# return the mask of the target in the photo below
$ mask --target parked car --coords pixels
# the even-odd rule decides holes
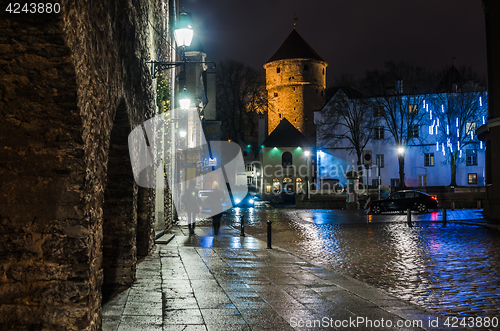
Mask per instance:
[[[438,200],[437,202],[437,197],[415,190],[402,190],[404,191],[399,191],[392,194],[387,198],[379,200],[375,200],[371,202],[371,212],[374,214],[379,214],[383,212],[394,211],[403,211],[409,209],[417,211],[422,213],[428,211],[429,208],[437,208]]]

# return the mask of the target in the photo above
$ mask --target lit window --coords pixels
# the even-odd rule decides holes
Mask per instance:
[[[467,149],[466,152],[466,165],[469,166],[476,166],[478,165],[477,154],[477,150],[475,149]]]
[[[477,173],[468,173],[468,184],[477,184]]]
[[[424,166],[434,166],[434,153],[425,153],[424,156]]]
[[[476,127],[476,122],[467,122],[466,125],[466,133],[469,134],[470,134],[471,130],[474,134],[475,133]]]
[[[287,191],[293,191],[293,182],[291,178],[284,178],[283,181],[283,189]]]
[[[301,178],[297,178],[296,181],[296,192],[298,193],[302,193],[302,180]]]
[[[273,184],[272,189],[274,193],[278,193],[280,190],[280,182],[278,178],[274,178],[273,180]]]
[[[408,114],[417,114],[418,112],[418,105],[415,105],[413,104],[408,106]]]

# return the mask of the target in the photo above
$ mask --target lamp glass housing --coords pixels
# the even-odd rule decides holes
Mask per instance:
[[[188,110],[190,105],[191,101],[188,97],[184,96],[179,99],[179,103],[181,110]]]
[[[194,31],[191,22],[191,16],[184,11],[179,14],[179,18],[178,22],[174,31],[174,37],[176,42],[179,47],[189,47],[191,43],[193,36]]]

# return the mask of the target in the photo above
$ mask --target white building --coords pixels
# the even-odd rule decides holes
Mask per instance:
[[[328,118],[338,105],[339,98],[351,107],[360,101],[367,105],[366,111],[372,131],[371,138],[363,149],[363,167],[368,167],[372,171],[366,171],[362,182],[375,186],[379,183],[377,165],[380,172],[380,184],[395,187],[400,187],[398,151],[404,151],[404,178],[406,187],[447,186],[451,183],[450,157],[456,154],[456,186],[484,186],[485,156],[485,146],[475,137],[475,129],[484,123],[487,113],[486,92],[456,93],[445,93],[410,95],[396,94],[389,98],[392,102],[397,99],[406,113],[402,115],[412,114],[416,120],[402,125],[405,137],[403,146],[398,146],[387,123],[385,109],[379,106],[382,102],[376,98],[363,99],[349,96],[340,89],[323,109],[315,113],[315,122],[317,129],[317,188],[334,188],[334,186],[346,186],[345,173],[357,166],[358,159],[352,148],[352,143],[347,139],[335,139],[324,138],[321,132],[330,131],[335,134],[352,135],[340,121],[325,127]],[[458,101],[468,104],[459,108]],[[468,110],[468,115],[459,113]],[[395,121],[401,121],[399,116]]]

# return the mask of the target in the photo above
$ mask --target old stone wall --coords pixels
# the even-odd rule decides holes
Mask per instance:
[[[143,255],[153,246],[154,234],[151,208],[154,195],[149,189],[139,188],[133,183],[126,139],[131,129],[156,114],[155,87],[146,61],[156,58],[160,47],[162,59],[168,59],[165,42],[169,37],[169,1],[71,1],[61,2],[62,11],[58,14],[12,14],[2,11],[0,19],[0,301],[0,329],[93,330],[101,329],[101,288],[103,281],[110,285],[126,285],[134,280],[138,246]],[[141,235],[137,231],[138,224],[149,228],[141,228]]]
[[[297,129],[307,136],[311,136],[315,134],[314,117],[314,111],[321,109],[324,105],[325,99],[326,77],[326,62],[316,60],[304,59],[286,59],[268,63],[265,65],[266,73],[266,87],[268,91],[269,109],[268,119],[269,123],[268,128],[269,134],[275,129],[283,118],[287,118]]]

